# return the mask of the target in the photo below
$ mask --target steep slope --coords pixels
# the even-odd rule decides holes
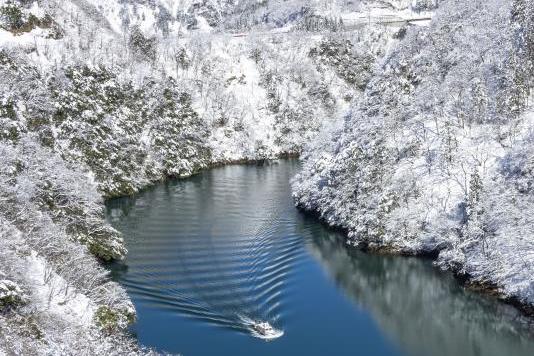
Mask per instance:
[[[294,197],[302,208],[318,212],[329,224],[346,228],[352,243],[366,248],[406,254],[425,254],[438,255],[437,263],[444,268],[452,269],[459,275],[513,300],[529,305],[534,304],[534,241],[531,235],[530,152],[532,114],[528,104],[532,79],[532,3],[527,1],[443,1],[429,28],[411,28],[403,41],[381,62],[361,99],[354,106],[341,128],[315,144],[304,154],[304,170],[294,183]]]

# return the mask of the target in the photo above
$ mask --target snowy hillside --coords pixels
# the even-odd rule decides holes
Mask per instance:
[[[105,222],[103,199],[132,194],[169,177],[185,177],[216,165],[298,155],[303,159],[303,172],[294,180],[294,196],[299,207],[320,213],[327,223],[347,229],[352,244],[371,249],[404,254],[429,254],[437,257],[438,265],[523,305],[534,304],[534,241],[531,235],[533,203],[532,133],[534,110],[530,105],[534,51],[533,1],[379,0],[215,0],[0,0],[0,221],[0,354],[106,354],[145,353],[123,332],[136,316],[125,290],[110,280],[102,263],[119,260],[127,254],[121,235]]]
[[[531,152],[533,119],[531,103],[533,44],[533,2],[519,1],[443,1],[429,27],[410,28],[402,42],[381,61],[360,100],[356,100],[341,129],[323,136],[304,153],[304,169],[294,182],[294,196],[301,207],[318,212],[329,224],[347,229],[352,243],[368,249],[407,254],[427,254],[438,256],[437,264],[486,289],[496,292],[512,301],[532,305],[534,301],[534,241],[532,234]]]

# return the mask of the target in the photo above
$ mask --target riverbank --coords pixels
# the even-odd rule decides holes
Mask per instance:
[[[501,298],[522,307],[529,314],[534,301],[534,244],[531,232],[534,228],[531,213],[534,209],[532,154],[534,119],[531,94],[532,79],[531,58],[515,39],[522,38],[530,44],[530,8],[513,1],[503,6],[476,0],[467,5],[444,1],[429,28],[411,29],[395,49],[389,53],[376,70],[364,94],[345,119],[343,127],[330,135],[329,141],[310,145],[303,153],[303,171],[295,178],[293,193],[298,205],[319,214],[329,224],[346,228],[350,243],[374,251],[400,254],[433,256],[438,267],[455,272],[458,277],[492,294],[497,289]],[[497,87],[491,83],[497,78],[515,78],[519,81],[502,81]],[[497,38],[507,46],[498,49],[493,46]],[[462,24],[453,31],[449,31],[451,23]],[[463,49],[457,52],[459,38]],[[477,40],[465,33],[476,33]],[[500,68],[498,75],[489,68]],[[518,66],[509,66],[513,60]],[[491,58],[489,62],[480,59]]]
[[[331,226],[326,220],[322,218],[318,212],[310,211],[296,204],[299,210],[314,218],[319,220],[327,227],[343,234],[347,239],[347,248],[356,248],[367,253],[379,255],[384,255],[414,257],[429,259],[436,263],[439,256],[440,250],[411,251],[398,249],[393,246],[365,243],[367,242],[356,244],[349,237],[349,230],[342,227]],[[453,273],[459,284],[469,289],[498,299],[517,308],[526,316],[534,318],[534,304],[527,303],[514,296],[506,296],[498,285],[478,281],[472,276],[450,269],[445,268]],[[301,154],[294,152],[282,152],[274,158],[265,159],[263,158],[246,158],[228,161],[213,162],[208,166],[190,175],[178,177],[172,176],[166,177],[163,182],[175,179],[186,179],[194,175],[200,174],[209,169],[231,165],[256,165],[271,164],[275,162],[279,159],[298,159]],[[137,194],[154,187],[162,182],[156,182],[143,187]],[[106,200],[126,197],[127,195],[106,198]],[[435,268],[442,268],[439,265]]]
[[[356,249],[365,253],[376,255],[392,256],[413,257],[427,259],[433,261],[434,267],[440,269],[451,272],[454,276],[459,285],[474,292],[481,293],[499,300],[516,308],[525,316],[532,319],[533,333],[534,331],[534,304],[524,302],[518,297],[505,295],[499,286],[491,283],[478,281],[471,276],[449,269],[443,268],[437,265],[436,266],[440,251],[436,250],[417,252],[403,251],[390,246],[363,243],[355,244],[349,239],[349,230],[340,226],[333,226],[316,211],[311,211],[296,204],[297,208],[303,213],[319,221],[328,228],[345,236],[347,249]]]

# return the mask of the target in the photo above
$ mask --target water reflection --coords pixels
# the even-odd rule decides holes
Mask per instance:
[[[384,330],[388,333],[411,355],[437,356],[464,355],[500,356],[505,355],[534,355],[532,320],[521,315],[515,308],[488,297],[468,291],[461,287],[451,274],[437,270],[430,261],[416,258],[403,258],[371,255],[346,247],[338,233],[315,227],[315,223],[307,217],[300,227],[312,237],[311,251],[334,279],[340,288],[356,303],[369,310]]]

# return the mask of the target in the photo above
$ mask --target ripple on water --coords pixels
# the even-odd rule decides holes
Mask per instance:
[[[426,260],[371,255],[348,249],[338,234],[328,230],[315,219],[297,213],[292,202],[288,182],[298,166],[288,160],[277,167],[230,166],[206,172],[186,180],[169,182],[143,192],[136,197],[115,200],[108,203],[108,216],[114,226],[124,233],[129,253],[126,261],[113,270],[114,275],[127,289],[139,312],[139,322],[135,327],[141,341],[160,350],[196,354],[234,355],[238,354],[269,355],[353,355],[356,351],[363,355],[486,356],[532,356],[534,343],[528,324],[514,309],[492,299],[462,289],[451,275],[437,270]],[[285,336],[270,344],[241,334],[260,336],[254,331],[253,322],[267,321]],[[207,323],[220,327],[202,328]]]
[[[129,288],[130,293],[153,305],[226,327],[243,331],[250,330],[250,320],[267,321],[275,326],[280,319],[283,301],[284,287],[292,266],[304,254],[302,236],[295,233],[294,219],[287,217],[295,211],[280,209],[279,198],[289,199],[287,188],[288,175],[279,176],[281,189],[273,189],[277,184],[262,187],[251,183],[259,179],[256,175],[249,180],[243,178],[241,169],[229,170],[214,185],[208,174],[193,180],[169,183],[162,189],[149,190],[139,199],[117,200],[110,214],[115,225],[124,232],[122,223],[129,225],[126,242],[130,253],[126,262],[128,271],[120,281]],[[132,230],[132,221],[143,221]]]

